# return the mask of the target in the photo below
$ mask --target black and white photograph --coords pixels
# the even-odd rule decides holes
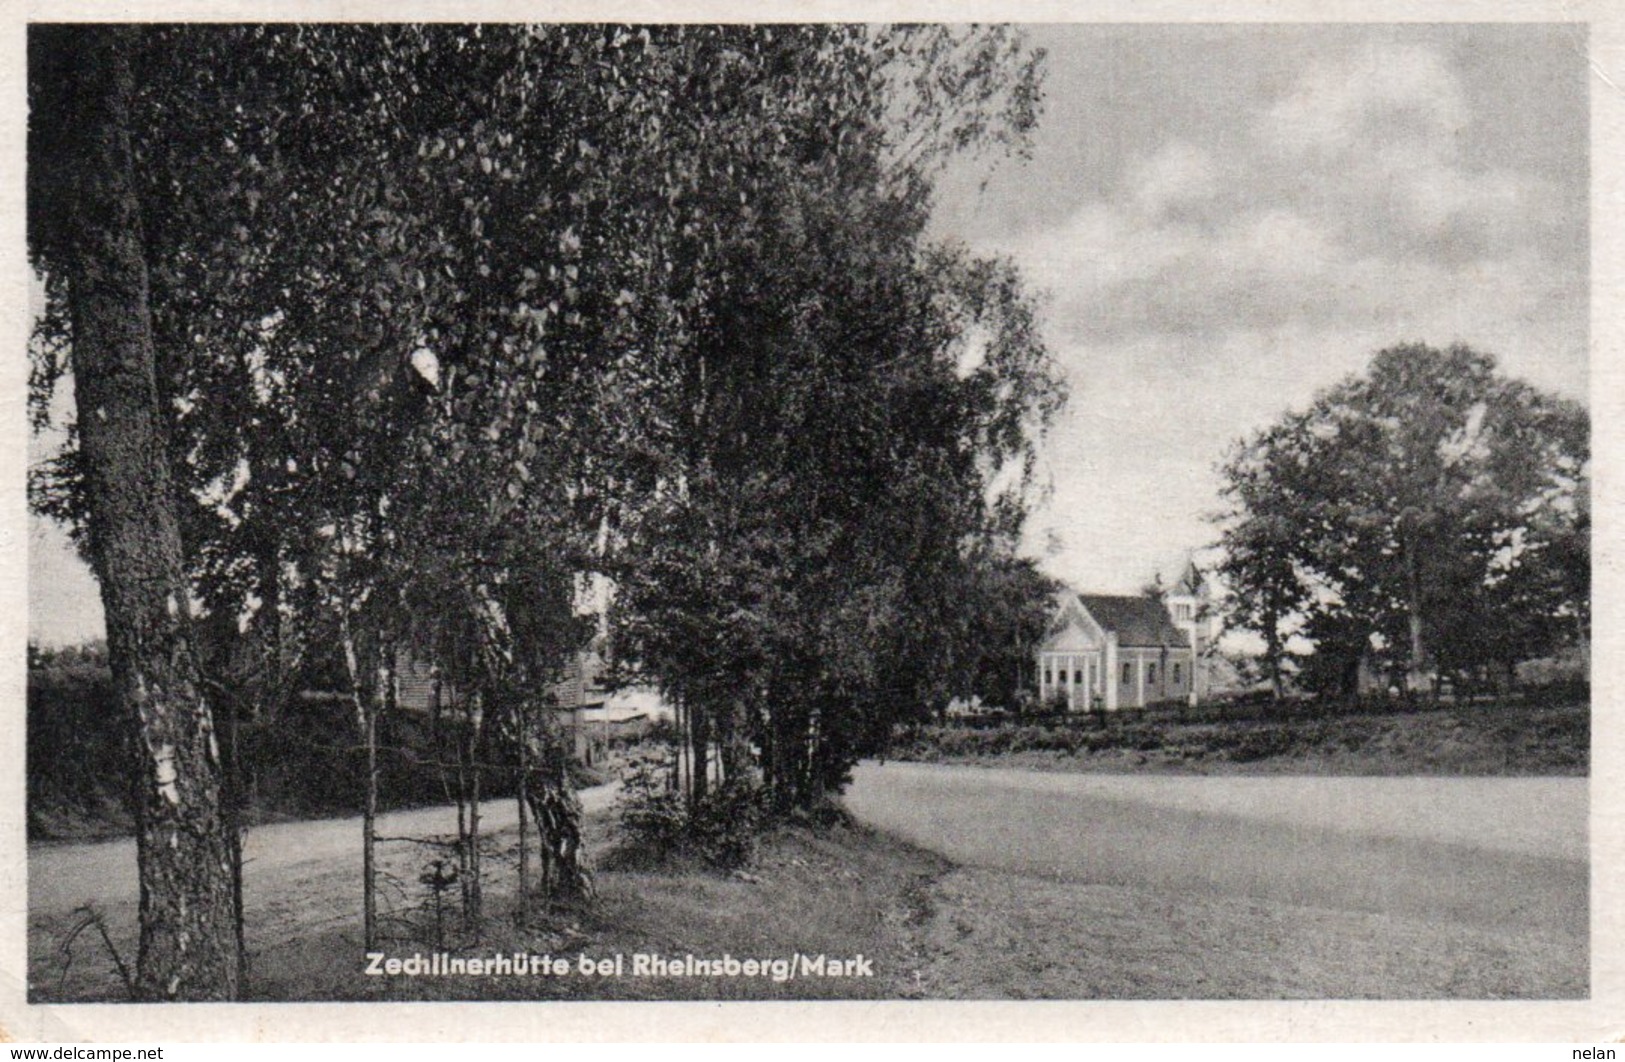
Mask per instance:
[[[895,21],[588,16],[369,21],[55,19],[41,7],[26,22],[26,305],[11,399],[26,467],[26,689],[19,678],[17,880],[26,879],[25,1004],[88,1036],[105,1004],[858,1001],[1585,1003],[1599,997],[1593,769],[1593,651],[1593,514],[1594,262],[1593,189],[1593,96],[1623,91],[1581,13],[1534,5],[1535,21],[1233,21],[1085,22],[912,13]],[[203,1008],[147,1008],[179,1023]]]

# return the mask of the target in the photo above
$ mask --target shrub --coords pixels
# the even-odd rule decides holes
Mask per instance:
[[[53,825],[67,819],[105,820],[103,832],[124,832],[134,821],[133,792],[126,782],[130,744],[134,739],[134,729],[118,707],[106,661],[72,650],[51,655],[31,654],[32,668],[27,677],[26,726],[26,781],[28,830],[31,837],[53,836]]]
[[[754,853],[756,843],[768,820],[761,790],[751,785],[730,781],[712,789],[690,809],[688,820],[688,837],[697,854],[708,863],[726,869],[745,865]]]
[[[694,857],[723,870],[744,865],[754,853],[755,843],[769,820],[760,789],[732,779],[708,791],[704,797],[691,801],[670,787],[672,760],[670,748],[630,760],[625,771],[619,807],[621,825],[635,844],[657,859]]]
[[[1292,751],[1295,744],[1290,730],[1284,727],[1267,725],[1249,729],[1240,733],[1230,745],[1229,757],[1232,761],[1240,763],[1252,762],[1286,754]]]

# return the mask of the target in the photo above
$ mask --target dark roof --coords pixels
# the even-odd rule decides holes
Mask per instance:
[[[1078,600],[1091,616],[1107,631],[1116,633],[1120,646],[1181,646],[1188,643],[1188,639],[1172,622],[1164,605],[1151,597],[1079,594]]]
[[[607,698],[599,681],[603,663],[590,653],[577,653],[565,661],[558,678],[549,688],[556,700],[556,707],[568,710],[602,705]],[[433,709],[436,681],[433,666],[404,653],[397,669],[397,705],[404,710],[425,713]],[[449,709],[458,692],[449,681],[442,681],[442,704]]]

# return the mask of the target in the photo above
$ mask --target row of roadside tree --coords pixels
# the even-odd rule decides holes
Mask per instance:
[[[903,712],[945,698],[957,677],[985,670],[983,643],[940,623],[967,588],[996,586],[1014,568],[1035,439],[1063,396],[1014,269],[926,239],[934,176],[956,154],[1021,152],[1039,110],[1041,59],[1010,29],[830,26],[34,26],[30,32],[29,249],[47,299],[33,348],[35,419],[44,423],[56,383],[71,377],[76,399],[66,447],[31,483],[36,507],[75,526],[102,588],[117,701],[132,727],[142,897],[134,992],[143,999],[236,998],[243,978],[239,833],[230,813],[235,720],[273,718],[315,657],[338,658],[368,776],[403,658],[431,662],[461,696],[464,732],[502,742],[518,762],[547,872],[560,891],[585,889],[563,739],[542,695],[589,632],[577,606],[585,576],[608,580],[618,658],[682,706],[692,800],[712,775],[758,787],[781,813],[816,805]],[[374,934],[371,785],[365,853],[366,934]],[[227,636],[206,653],[192,611]]]

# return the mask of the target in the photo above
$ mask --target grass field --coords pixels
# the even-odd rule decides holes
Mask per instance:
[[[931,998],[996,999],[1533,999],[1583,998],[1588,990],[1585,946],[1508,931],[1441,924],[1432,920],[1178,891],[1048,880],[978,868],[952,870],[932,885],[930,901],[941,914],[925,923],[921,932],[919,990]]]
[[[827,831],[785,830],[766,843],[747,873],[725,874],[695,865],[599,872],[599,902],[588,911],[558,914],[524,928],[513,923],[511,892],[494,888],[486,901],[494,914],[479,945],[457,932],[455,954],[479,956],[524,952],[566,959],[569,972],[561,976],[398,978],[364,976],[353,932],[332,932],[262,950],[254,962],[253,997],[266,1000],[739,999],[879,999],[904,995],[919,963],[910,961],[907,896],[947,870],[945,861],[865,830],[841,826]],[[762,961],[759,976],[632,975],[636,955],[658,955],[684,969],[683,959]],[[793,977],[781,977],[797,955],[832,959],[865,958],[873,975],[854,977],[811,976],[799,964]],[[435,951],[432,937],[391,941],[386,950],[396,957]],[[619,976],[582,975],[582,955],[594,962],[621,957]],[[775,978],[772,960],[782,960]]]
[[[977,763],[1039,770],[1221,774],[1402,775],[1585,775],[1589,766],[1590,709],[1584,702],[1549,704],[1479,704],[1402,713],[1387,711],[1269,719],[1187,722],[1167,711],[1145,714],[1126,711],[1114,718],[1089,717],[977,724],[954,723],[924,727],[893,750],[892,758],[924,762]]]

